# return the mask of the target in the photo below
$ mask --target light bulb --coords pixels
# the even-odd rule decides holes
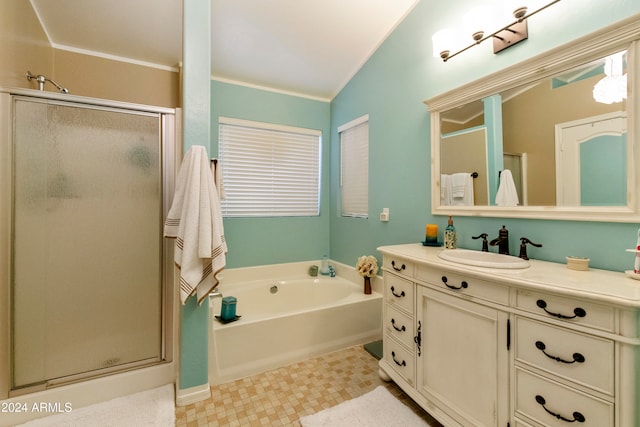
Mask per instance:
[[[433,52],[433,56],[437,58],[442,58],[443,52],[447,52],[447,56],[449,51],[454,48],[455,42],[455,37],[454,32],[448,29],[444,29],[435,33],[432,37]]]

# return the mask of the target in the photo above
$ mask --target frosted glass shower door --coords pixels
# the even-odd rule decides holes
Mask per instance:
[[[19,97],[13,101],[13,151],[14,181],[12,283],[13,325],[13,387],[17,388],[103,373],[160,360],[162,355],[162,224],[161,115]]]

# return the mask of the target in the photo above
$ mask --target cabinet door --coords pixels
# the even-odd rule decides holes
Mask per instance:
[[[508,314],[476,303],[431,289],[418,286],[418,320],[421,327],[421,351],[417,360],[418,376],[418,389],[426,398],[443,407],[450,416],[462,425],[505,426],[509,420],[508,361],[507,337],[508,331]]]

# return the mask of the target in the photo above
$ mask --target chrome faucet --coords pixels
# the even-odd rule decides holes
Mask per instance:
[[[503,224],[502,229],[499,230],[499,234],[498,238],[491,240],[489,244],[492,246],[496,246],[497,245],[499,249],[499,253],[502,254],[509,255],[509,238],[508,231]]]
[[[218,298],[223,298],[223,294],[219,291],[217,290],[213,290],[213,291],[209,293],[209,299]]]

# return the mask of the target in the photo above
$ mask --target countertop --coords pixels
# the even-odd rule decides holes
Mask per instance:
[[[640,281],[627,277],[625,273],[591,268],[585,271],[580,271],[568,269],[565,264],[535,260],[529,260],[530,266],[522,269],[501,269],[470,266],[445,260],[438,257],[438,253],[447,249],[435,247],[426,247],[419,243],[383,246],[376,248],[383,254],[402,258],[436,268],[445,268],[449,271],[464,275],[520,288],[541,291],[548,291],[578,298],[611,303],[622,306],[640,309]]]

